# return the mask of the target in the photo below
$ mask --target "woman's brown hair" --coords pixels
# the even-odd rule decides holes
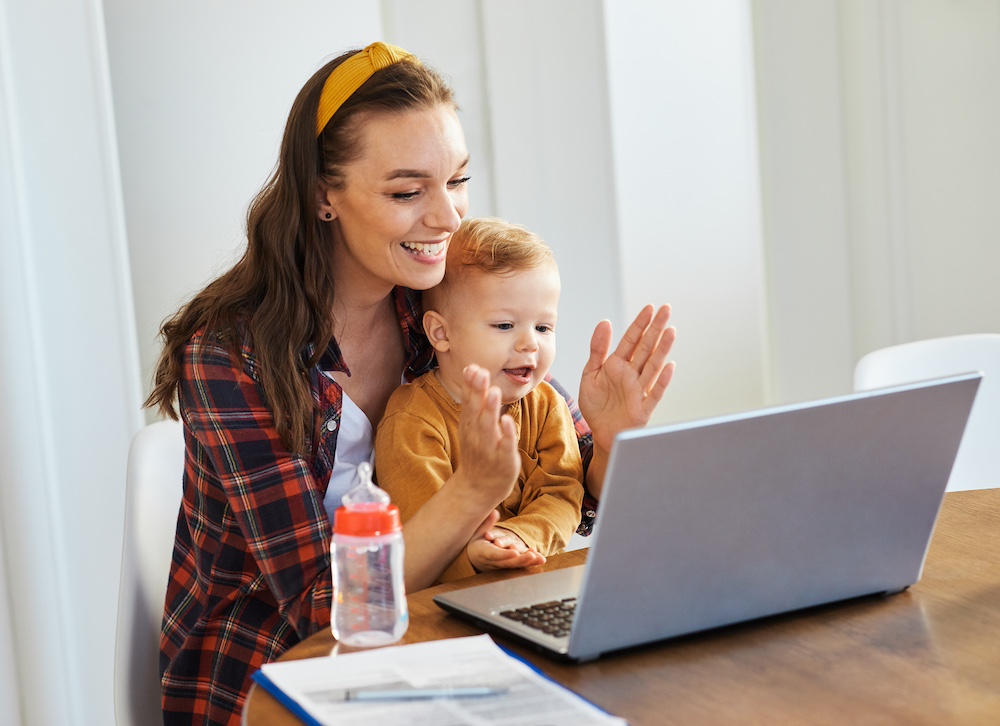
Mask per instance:
[[[434,69],[404,60],[377,71],[347,99],[316,138],[316,118],[321,91],[328,74],[357,51],[349,51],[326,64],[309,79],[295,99],[287,121],[277,163],[272,176],[252,202],[247,215],[247,246],[242,258],[163,323],[160,333],[164,346],[156,366],[153,389],[143,406],[157,407],[164,416],[179,418],[175,406],[182,374],[185,345],[201,329],[224,340],[235,363],[239,366],[241,329],[253,344],[260,380],[278,432],[290,450],[303,454],[315,413],[307,372],[318,360],[332,339],[334,291],[331,224],[318,220],[318,195],[321,188],[339,188],[343,183],[343,166],[362,155],[362,116],[454,104],[452,91]]]

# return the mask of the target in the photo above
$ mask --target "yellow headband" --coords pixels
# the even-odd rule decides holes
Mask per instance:
[[[398,62],[406,61],[421,65],[416,57],[399,47],[379,42],[375,42],[348,58],[332,71],[325,81],[318,106],[316,135],[319,136],[332,117],[345,101],[375,72]]]

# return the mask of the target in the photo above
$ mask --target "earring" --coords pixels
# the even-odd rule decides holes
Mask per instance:
[[[325,219],[328,220],[332,219],[332,213],[328,212],[325,215]]]

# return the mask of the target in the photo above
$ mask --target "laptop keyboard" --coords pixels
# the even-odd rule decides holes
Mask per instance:
[[[552,601],[510,610],[500,611],[500,615],[534,628],[554,637],[561,637],[569,634],[576,607],[576,597],[556,601]]]

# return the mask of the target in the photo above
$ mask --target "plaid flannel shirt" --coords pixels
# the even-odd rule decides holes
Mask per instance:
[[[330,561],[332,530],[323,503],[334,459],[341,414],[342,389],[321,371],[348,371],[335,341],[308,373],[317,412],[316,425],[308,443],[309,457],[289,453],[278,436],[258,378],[254,353],[249,339],[240,340],[240,361],[233,361],[224,342],[201,330],[185,348],[179,403],[186,445],[183,499],[179,514],[162,627],[160,665],[165,724],[238,724],[252,674],[296,643],[330,624],[332,593]],[[420,328],[420,294],[398,287],[394,296],[406,347],[406,378],[410,381],[433,366],[433,352]],[[574,402],[554,383],[570,404],[585,463],[592,449],[589,430]],[[588,495],[579,532],[589,534],[597,504]]]

